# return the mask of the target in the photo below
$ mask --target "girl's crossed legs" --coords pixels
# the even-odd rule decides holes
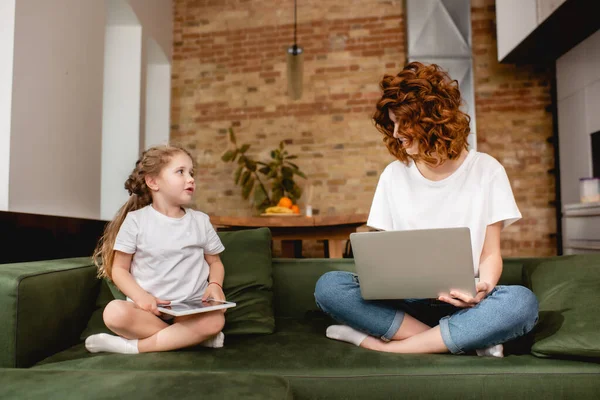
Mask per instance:
[[[363,347],[380,351],[403,353],[443,353],[448,351],[458,354],[503,343],[529,332],[537,322],[538,310],[537,300],[530,290],[521,286],[497,286],[486,298],[473,308],[460,309],[446,303],[428,299],[412,299],[392,301],[367,301],[362,299],[357,275],[349,272],[335,271],[324,274],[317,283],[315,291],[315,298],[319,307],[335,319],[354,329],[338,332],[327,332],[331,337],[352,342]],[[356,329],[364,334],[357,333]]]
[[[221,332],[225,322],[224,312],[222,310],[185,316],[175,317],[172,325],[149,312],[141,309],[131,302],[122,300],[113,300],[106,306],[103,316],[106,326],[120,337],[103,334],[90,336],[86,341],[86,348],[93,352],[104,351],[128,353],[168,351],[196,345],[201,343],[209,347],[222,347],[224,338]]]

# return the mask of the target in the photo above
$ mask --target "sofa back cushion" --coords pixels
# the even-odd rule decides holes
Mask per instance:
[[[245,334],[268,334],[273,332],[275,327],[273,309],[271,243],[271,235],[268,228],[260,228],[240,231],[217,232],[226,250],[220,256],[225,268],[225,278],[223,286],[227,300],[238,303],[236,307],[228,309],[226,315],[226,324],[223,331],[226,335]],[[102,313],[107,303],[114,299],[126,299],[125,295],[110,281],[104,281],[96,302],[96,309],[80,338],[84,339],[91,334],[110,332],[103,322]]]
[[[293,318],[301,318],[308,312],[312,312],[317,310],[314,297],[314,291],[317,280],[326,272],[337,270],[355,272],[354,259],[273,259],[273,268],[275,312],[276,317]],[[503,273],[500,280],[500,284],[507,285],[522,285],[522,268],[527,259],[516,259],[505,259]]]
[[[533,344],[531,352],[538,357],[583,357],[600,358],[600,319],[597,314],[600,307],[600,255],[572,255],[537,259],[524,267],[524,275],[528,285],[536,295],[539,301],[540,319],[533,333]]]
[[[273,305],[273,290],[271,243],[271,233],[268,227],[248,230],[225,232],[217,232],[226,250],[220,255],[225,267],[225,278],[223,287],[227,300],[238,303],[236,307],[228,309],[226,313],[226,324],[224,330],[224,334],[268,334],[273,332],[275,328]]]

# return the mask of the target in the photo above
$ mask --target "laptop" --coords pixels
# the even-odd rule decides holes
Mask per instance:
[[[441,295],[448,295],[451,290],[457,290],[475,296],[475,281],[469,228],[453,228],[351,233],[350,237],[356,269],[359,278],[362,297],[366,300],[423,298],[437,298]]]

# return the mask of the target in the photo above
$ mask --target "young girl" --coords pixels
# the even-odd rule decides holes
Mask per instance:
[[[380,85],[383,93],[373,119],[389,151],[397,160],[388,165],[381,175],[374,197],[367,225],[380,230],[402,230],[461,227],[470,227],[477,292],[475,297],[459,292],[451,292],[450,296],[437,299],[407,299],[395,301],[364,301],[360,293],[360,282],[355,274],[337,271],[324,274],[316,284],[315,297],[320,308],[345,325],[330,326],[325,334],[330,338],[349,342],[368,349],[400,353],[461,353],[476,350],[478,355],[503,356],[503,343],[529,332],[535,325],[538,315],[537,299],[529,289],[521,286],[497,286],[502,270],[500,235],[502,229],[521,218],[505,170],[497,160],[486,154],[467,149],[470,117],[460,110],[461,99],[457,83],[437,66],[412,62],[395,76],[385,75]],[[402,263],[402,254],[397,254],[398,263]]]
[[[223,310],[171,318],[156,309],[159,305],[210,298],[225,300],[223,291],[224,267],[218,254],[225,250],[206,214],[183,207],[190,203],[195,188],[193,160],[184,148],[169,145],[153,147],[144,152],[125,184],[130,196],[126,204],[122,206],[114,220],[109,223],[94,253],[94,257],[100,276],[110,278],[127,297],[127,301],[113,300],[106,306],[103,316],[106,326],[119,336],[103,334],[92,335],[86,339],[85,345],[89,352],[111,352],[129,354],[172,350],[199,344],[209,347],[223,347],[224,337],[221,331],[225,322]]]

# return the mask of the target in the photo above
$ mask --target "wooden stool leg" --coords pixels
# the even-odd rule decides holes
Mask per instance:
[[[302,258],[302,240],[281,240],[282,258]]]
[[[343,246],[345,242],[346,241],[340,240],[328,240],[329,258],[343,258]]]

